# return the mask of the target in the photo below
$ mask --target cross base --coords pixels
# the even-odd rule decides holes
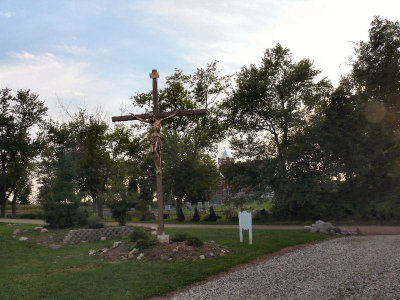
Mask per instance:
[[[169,243],[169,235],[163,234],[161,235],[157,235],[157,239],[159,243]]]

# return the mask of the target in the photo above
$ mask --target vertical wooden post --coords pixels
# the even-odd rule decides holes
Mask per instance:
[[[158,215],[158,235],[164,235],[164,225],[163,200],[162,181],[162,173],[158,173],[160,174],[156,174],[157,191],[157,195]]]

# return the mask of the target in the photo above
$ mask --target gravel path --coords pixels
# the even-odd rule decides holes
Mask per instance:
[[[175,295],[173,299],[300,299],[400,299],[400,236],[388,235],[384,236],[355,236],[336,239],[309,246],[284,255],[267,260],[255,265],[222,276],[214,280],[193,287],[179,294]]]

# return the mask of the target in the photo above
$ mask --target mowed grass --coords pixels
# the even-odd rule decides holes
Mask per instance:
[[[103,245],[112,244],[112,241],[89,243],[85,244],[64,246],[58,250],[50,249],[32,242],[20,242],[12,237],[12,232],[17,228],[22,229],[33,229],[32,225],[10,226],[0,223],[0,299],[140,299],[164,294],[176,290],[225,270],[235,265],[248,262],[260,256],[277,251],[285,247],[322,239],[327,236],[319,234],[314,234],[291,230],[253,230],[253,245],[249,245],[246,233],[244,243],[239,242],[238,229],[224,229],[176,228],[166,230],[170,235],[176,232],[189,232],[205,241],[214,241],[229,248],[231,253],[227,256],[210,259],[186,262],[168,261],[121,261],[115,262],[104,260],[98,257],[88,256],[88,250],[99,248]]]

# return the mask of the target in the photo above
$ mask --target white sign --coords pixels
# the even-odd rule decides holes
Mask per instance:
[[[252,244],[252,221],[251,212],[241,211],[243,212],[239,212],[238,218],[239,216],[239,228],[240,242],[243,242],[243,237],[242,230],[249,230],[249,243]]]

